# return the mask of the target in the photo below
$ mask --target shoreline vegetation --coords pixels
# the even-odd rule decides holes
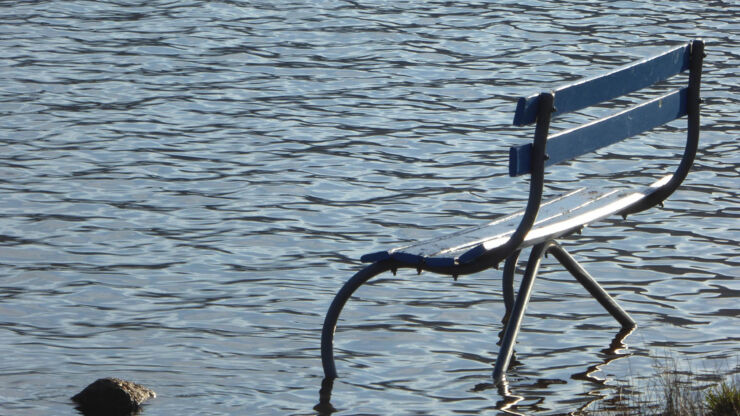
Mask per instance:
[[[636,382],[632,380],[619,387],[615,397],[600,401],[599,408],[585,414],[592,416],[740,416],[740,376],[717,369],[709,373],[695,373],[690,370],[680,370],[674,358],[666,358],[662,361],[658,361],[653,365],[654,373],[650,379],[644,382]]]

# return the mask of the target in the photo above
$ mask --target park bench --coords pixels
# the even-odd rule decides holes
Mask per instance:
[[[542,258],[547,253],[551,253],[624,328],[635,328],[635,322],[601,287],[556,240],[580,231],[584,226],[614,215],[626,216],[660,204],[675,191],[688,174],[697,150],[699,134],[700,81],[704,47],[702,40],[694,40],[660,54],[617,69],[608,73],[525,98],[519,98],[513,124],[520,126],[535,124],[534,142],[510,148],[508,173],[512,176],[529,174],[529,195],[525,209],[478,227],[467,229],[434,239],[365,255],[360,260],[370,264],[350,278],[339,291],[331,304],[324,321],[321,342],[322,363],[326,379],[331,380],[337,377],[333,353],[333,338],[340,312],[355,290],[371,278],[383,272],[409,268],[454,276],[470,274],[496,267],[503,261],[503,294],[506,311],[504,319],[505,327],[493,374],[494,383],[499,384],[503,379],[513,352],[513,348]],[[606,187],[577,189],[546,201],[542,201],[545,167],[569,160],[657,127],[687,115],[687,139],[683,155],[675,171],[645,187]],[[551,135],[549,131],[551,118],[585,109],[646,88],[688,70],[688,85],[613,114]],[[520,251],[531,248],[518,293],[514,297],[513,282]]]

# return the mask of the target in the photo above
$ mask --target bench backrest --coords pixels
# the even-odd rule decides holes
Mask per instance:
[[[660,203],[676,189],[686,176],[693,162],[698,144],[701,70],[705,44],[700,40],[695,40],[661,54],[618,69],[609,73],[561,87],[552,91],[519,99],[514,119],[514,125],[526,125],[536,123],[533,143],[510,148],[509,171],[511,176],[531,174],[529,198],[523,219],[507,244],[511,248],[518,246],[534,223],[541,202],[544,180],[544,167],[571,159],[646,131],[688,114],[687,141],[683,156],[678,168],[669,180],[662,182],[649,197],[622,211],[623,215],[644,210]],[[552,117],[586,108],[645,88],[686,70],[690,70],[688,86],[642,103],[615,114],[550,136],[549,131],[550,121]]]
[[[548,137],[546,166],[563,162],[649,130],[686,115],[688,111],[687,100],[690,85],[613,115]],[[555,89],[551,117],[555,117],[620,97],[647,87],[690,69],[692,49],[703,45],[701,41],[694,41],[687,44],[597,77],[581,81]],[[521,126],[535,123],[540,102],[540,94],[519,99],[512,124]],[[532,144],[511,147],[509,173],[514,176],[530,173]]]

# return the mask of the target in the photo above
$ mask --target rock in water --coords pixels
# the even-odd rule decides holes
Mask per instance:
[[[145,387],[135,383],[115,378],[101,378],[92,383],[79,393],[71,398],[79,405],[79,409],[85,414],[116,415],[128,415],[137,411],[142,403],[148,399],[157,397],[155,392]]]

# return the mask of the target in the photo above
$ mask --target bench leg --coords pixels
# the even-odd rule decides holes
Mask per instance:
[[[566,250],[557,244],[554,243],[546,250],[553,255],[587,290],[625,329],[631,329],[636,327],[636,323],[595,280]]]
[[[551,242],[544,242],[533,247],[529,258],[519,291],[506,327],[502,344],[495,365],[493,373],[493,380],[494,384],[499,384],[503,379],[511,358],[515,341],[520,329],[522,319],[526,308],[530,298],[532,287],[542,259]]]
[[[357,273],[344,284],[333,300],[326,315],[323,326],[321,340],[321,355],[325,378],[329,379],[333,379],[337,377],[333,351],[333,342],[334,334],[337,322],[342,309],[347,301],[351,296],[360,286],[371,278],[386,271],[392,270],[398,266],[392,260],[386,260],[369,265]]]
[[[501,322],[505,324],[507,323],[513,307],[515,299],[513,286],[514,282],[514,276],[517,263],[520,254],[520,250],[517,250],[509,256],[506,260],[503,272],[503,277],[502,281],[504,302],[506,310],[503,318]]]

